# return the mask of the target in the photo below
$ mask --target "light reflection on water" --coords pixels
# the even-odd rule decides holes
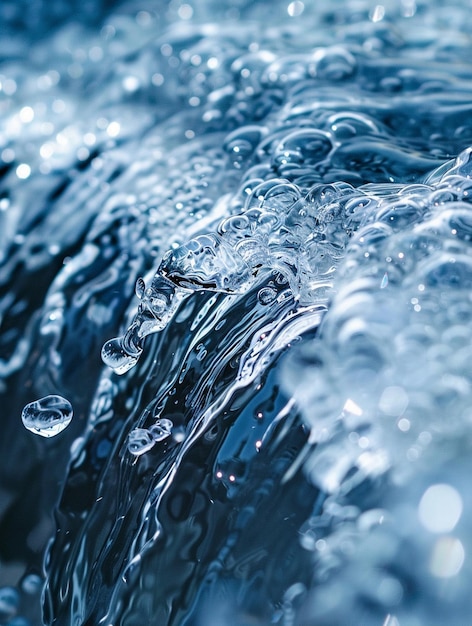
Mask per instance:
[[[30,3],[5,1],[0,8],[3,25],[0,73],[0,382],[3,433],[0,444],[0,622],[14,626],[38,625],[42,584],[44,624],[179,624],[386,625],[463,624],[469,617],[471,499],[468,494],[471,383],[471,93],[470,45],[467,3],[385,2],[238,2],[229,6],[216,2]]]

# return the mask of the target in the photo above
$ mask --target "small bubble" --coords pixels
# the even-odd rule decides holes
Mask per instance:
[[[410,421],[406,418],[402,418],[398,420],[398,428],[403,432],[407,432],[409,431],[411,426]]]
[[[25,405],[22,414],[22,420],[25,427],[32,432],[48,438],[56,435],[63,431],[71,422],[73,415],[73,410],[70,402],[61,396],[57,395],[50,395]]]

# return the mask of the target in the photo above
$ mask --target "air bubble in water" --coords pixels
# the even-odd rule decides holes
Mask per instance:
[[[73,414],[73,410],[69,401],[58,395],[50,395],[27,404],[22,411],[22,420],[25,427],[32,432],[48,438],[56,435],[63,431],[71,422]]]
[[[137,428],[132,430],[128,438],[128,449],[130,453],[136,456],[140,456],[146,453],[154,446],[156,441],[153,437],[149,430],[141,428]]]

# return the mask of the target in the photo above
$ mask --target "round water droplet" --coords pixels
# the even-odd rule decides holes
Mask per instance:
[[[44,437],[52,437],[63,431],[71,422],[73,414],[73,410],[69,401],[58,395],[50,395],[25,405],[22,414],[22,420],[25,427],[32,432],[40,435]]]
[[[140,428],[136,428],[129,434],[128,441],[128,449],[130,453],[136,456],[139,456],[149,451],[155,444],[155,440],[149,430]]]

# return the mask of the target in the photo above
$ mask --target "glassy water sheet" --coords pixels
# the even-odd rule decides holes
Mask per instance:
[[[330,626],[462,626],[470,621],[472,499],[469,492],[471,399],[472,74],[468,3],[398,1],[262,2],[6,2],[0,4],[0,419],[0,625],[43,625]]]

